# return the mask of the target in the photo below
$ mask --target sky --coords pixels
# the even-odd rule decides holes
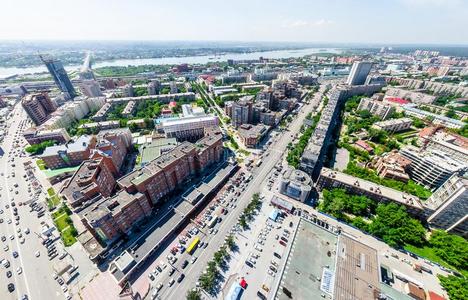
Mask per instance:
[[[418,44],[422,43],[437,44],[468,44],[468,0],[229,0],[89,0],[1,0],[0,33],[0,40],[198,40],[221,41],[279,41],[304,42]]]

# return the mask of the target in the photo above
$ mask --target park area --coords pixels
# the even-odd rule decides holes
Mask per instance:
[[[53,213],[52,212],[52,216],[55,226],[56,224],[57,229],[60,233],[62,240],[67,247],[73,245],[77,241],[75,237],[79,234],[74,226],[71,217],[70,219],[71,212],[69,208],[65,205],[63,206]]]

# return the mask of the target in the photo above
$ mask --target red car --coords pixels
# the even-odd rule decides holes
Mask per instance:
[[[279,242],[282,246],[286,246],[286,243],[282,240],[279,241]]]

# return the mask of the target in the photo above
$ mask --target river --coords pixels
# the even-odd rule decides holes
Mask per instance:
[[[229,53],[217,56],[214,59],[213,55],[178,57],[170,57],[139,59],[124,59],[98,62],[93,65],[93,68],[112,66],[127,66],[131,65],[135,66],[146,65],[167,65],[187,63],[188,64],[203,64],[215,61],[225,61],[229,59],[238,60],[244,60],[257,59],[260,57],[275,59],[284,58],[292,58],[301,57],[307,55],[325,52],[338,54],[342,52],[342,49],[336,48],[306,48],[308,49],[288,50],[283,50],[243,53]],[[34,67],[19,68],[15,67],[0,67],[0,78],[9,77],[8,76],[40,73],[47,72],[46,66],[36,66]],[[75,65],[64,66],[68,72],[77,70],[81,66]]]

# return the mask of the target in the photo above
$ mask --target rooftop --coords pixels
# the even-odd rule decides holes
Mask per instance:
[[[285,288],[293,293],[294,299],[331,299],[331,294],[323,298],[320,296],[325,293],[321,289],[322,276],[326,270],[334,274],[336,245],[338,239],[336,235],[319,227],[311,222],[301,219],[293,241],[294,251],[291,251],[287,259],[287,271],[284,272],[280,281],[281,284],[275,299],[282,300],[289,300],[290,298],[281,291]],[[331,282],[330,290],[332,293],[333,282]]]
[[[69,152],[67,153],[75,152],[79,152],[84,151],[90,146],[94,139],[94,137],[90,135],[83,135],[79,137],[74,141],[71,141],[66,144],[47,147],[41,156],[41,157],[54,156],[58,154],[60,152]]]
[[[399,191],[365,180],[337,171],[332,170],[327,168],[322,168],[320,176],[332,178],[333,180],[338,181],[350,186],[355,186],[360,188],[368,193],[373,194],[380,197],[382,195],[391,200],[407,206],[411,206],[422,210],[423,207],[419,199],[416,197]]]

